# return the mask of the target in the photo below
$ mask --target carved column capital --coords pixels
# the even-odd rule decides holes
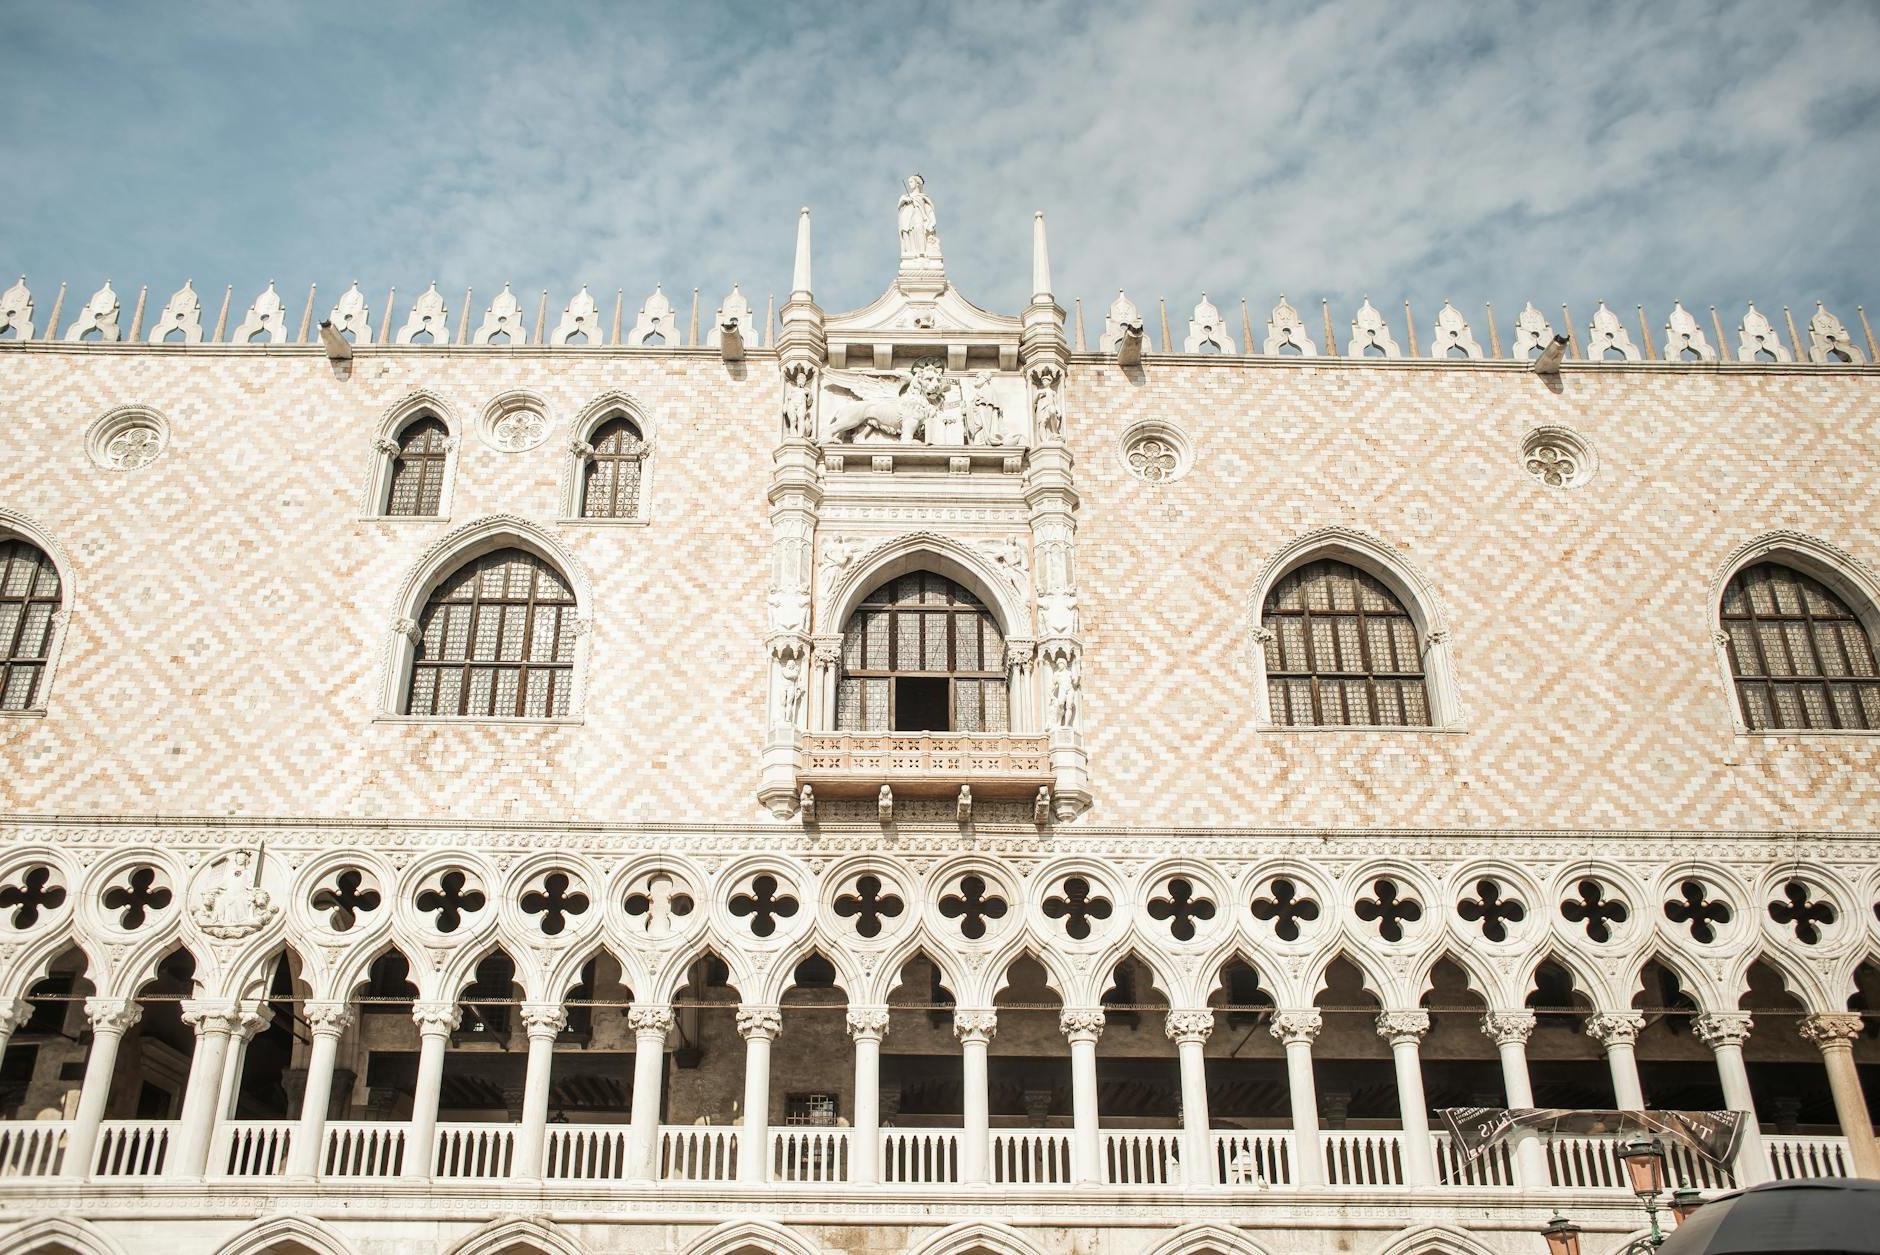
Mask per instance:
[[[1082,1040],[1094,1042],[1100,1038],[1105,1026],[1105,1013],[1100,1007],[1061,1010],[1059,1026],[1060,1030],[1072,1043]]]
[[[85,1018],[91,1021],[91,1031],[95,1033],[115,1033],[121,1035],[129,1032],[144,1016],[144,1009],[137,1005],[136,998],[86,998],[85,1003]]]
[[[632,1028],[634,1037],[657,1037],[663,1042],[672,1030],[673,1016],[671,1007],[655,1002],[637,1002],[627,1009],[627,1027]]]
[[[832,668],[840,664],[842,657],[843,637],[839,635],[815,635],[811,637],[813,662],[819,667]]]
[[[1693,1019],[1692,1032],[1713,1050],[1726,1045],[1741,1046],[1750,1037],[1753,1026],[1752,1016],[1745,1011],[1704,1013]]]
[[[418,1027],[421,1037],[436,1036],[446,1036],[458,1028],[462,1019],[456,1002],[427,1001],[413,1004],[412,1017]]]
[[[353,1022],[354,1015],[347,1003],[340,1001],[309,1001],[303,1005],[303,1014],[312,1033],[317,1036],[341,1037]]]
[[[1537,1024],[1536,1014],[1530,1010],[1490,1011],[1482,1017],[1481,1028],[1483,1033],[1493,1039],[1498,1046],[1517,1044],[1525,1046]]]
[[[233,1033],[243,1043],[249,1042],[272,1023],[274,1016],[273,1008],[265,1003],[250,1003],[239,1009],[233,1028]]]
[[[1038,644],[1034,639],[1020,638],[1008,638],[1006,642],[1005,659],[1005,667],[1009,670],[1015,668],[1028,668],[1034,663]]]
[[[847,1029],[851,1038],[857,1041],[867,1040],[880,1041],[888,1031],[890,1022],[889,1008],[882,1006],[858,1006],[848,1009],[846,1020]]]
[[[233,1033],[241,1016],[241,1011],[235,1002],[224,1000],[186,999],[180,1003],[182,1021],[194,1029],[198,1037],[211,1036],[226,1036]]]
[[[1289,1045],[1296,1042],[1313,1043],[1323,1028],[1323,1015],[1316,1009],[1281,1010],[1275,1014],[1269,1026],[1269,1034],[1283,1044]]]
[[[1393,1046],[1408,1042],[1413,1044],[1420,1043],[1430,1028],[1430,1019],[1428,1011],[1419,1010],[1386,1010],[1377,1015],[1375,1023],[1376,1032]]]
[[[1584,1028],[1586,1035],[1606,1046],[1635,1043],[1639,1032],[1644,1028],[1645,1022],[1642,1013],[1629,1012],[1605,1012],[1589,1017]]]
[[[747,1040],[774,1040],[781,1032],[781,1018],[780,1007],[773,1005],[741,1005],[737,1011],[736,1020],[737,1032]]]
[[[1859,1038],[1863,1030],[1863,1018],[1857,1013],[1828,1013],[1805,1016],[1798,1025],[1799,1036],[1825,1050],[1833,1047],[1838,1043],[1843,1045]]]
[[[566,1009],[561,1003],[542,1003],[524,1002],[520,1009],[520,1018],[530,1039],[546,1037],[552,1040],[566,1028],[568,1018]]]
[[[1168,1039],[1179,1044],[1206,1043],[1214,1026],[1214,1011],[1206,1009],[1195,1010],[1170,1010],[1165,1019],[1165,1034]]]
[[[954,1030],[956,1038],[962,1043],[977,1042],[982,1043],[989,1042],[996,1033],[997,1025],[996,1011],[989,1009],[976,1009],[966,1010],[956,1009],[954,1013]]]
[[[0,1003],[0,1036],[10,1035],[24,1022],[30,1017],[33,1005],[24,999],[12,999]]]
[[[400,450],[399,444],[394,440],[388,437],[380,437],[375,442],[374,447],[380,453],[389,456],[396,456]]]

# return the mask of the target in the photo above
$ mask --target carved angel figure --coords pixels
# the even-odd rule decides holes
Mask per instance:
[[[943,364],[936,359],[924,359],[914,364],[907,376],[869,372],[829,372],[828,385],[831,390],[854,399],[854,403],[845,407],[830,420],[827,438],[852,443],[860,436],[872,435],[879,438],[910,443],[923,439],[927,423],[938,414],[947,388]]]

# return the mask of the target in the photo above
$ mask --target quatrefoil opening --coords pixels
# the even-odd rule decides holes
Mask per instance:
[[[348,932],[355,928],[364,916],[377,910],[382,902],[382,894],[366,883],[365,872],[356,868],[345,868],[312,895],[309,903],[314,911],[327,913],[326,924],[334,932]]]
[[[1588,939],[1596,943],[1605,943],[1612,938],[1612,925],[1624,923],[1629,917],[1629,909],[1623,901],[1609,895],[1609,891],[1598,879],[1582,878],[1575,887],[1576,896],[1563,900],[1560,906],[1561,914],[1568,922],[1583,925]]]
[[[1193,882],[1184,877],[1176,876],[1167,880],[1164,894],[1151,898],[1146,909],[1151,918],[1168,923],[1171,936],[1176,940],[1184,942],[1193,940],[1197,933],[1196,923],[1211,920],[1216,914],[1215,903],[1201,892]]]
[[[524,893],[518,901],[524,913],[540,916],[539,927],[544,936],[559,936],[576,917],[585,913],[591,904],[588,896],[575,888],[570,875],[560,870],[544,875],[541,889]]]
[[[1114,909],[1111,900],[1093,888],[1090,881],[1083,876],[1071,875],[1062,881],[1059,893],[1046,897],[1041,909],[1048,918],[1062,920],[1066,936],[1075,941],[1086,941],[1093,932],[1093,921],[1100,922],[1111,917]]]
[[[143,927],[151,915],[164,909],[170,904],[173,895],[170,889],[159,883],[159,874],[155,868],[143,865],[132,870],[123,883],[107,888],[100,901],[106,910],[118,913],[117,926],[125,931],[134,931]]]
[[[433,926],[438,932],[448,934],[458,930],[467,917],[483,909],[487,902],[487,897],[483,892],[469,885],[467,872],[452,870],[441,875],[436,889],[425,889],[416,896],[415,905],[419,911],[434,914]]]
[[[1457,905],[1458,915],[1465,921],[1479,924],[1484,938],[1492,944],[1507,941],[1509,931],[1507,925],[1523,921],[1526,917],[1526,907],[1517,899],[1506,895],[1501,885],[1492,878],[1480,878],[1475,883],[1475,897],[1464,897]]]
[[[749,892],[741,892],[731,897],[727,905],[734,916],[749,917],[749,927],[752,934],[760,938],[769,937],[777,931],[779,921],[795,916],[800,908],[795,897],[782,890],[776,876],[764,872],[751,879]]]
[[[1303,893],[1294,880],[1286,877],[1275,877],[1271,883],[1268,896],[1255,897],[1250,904],[1250,913],[1259,921],[1272,923],[1277,937],[1282,941],[1291,942],[1297,941],[1301,934],[1300,923],[1316,921],[1322,912],[1317,901]]]
[[[988,922],[1005,918],[1009,908],[1007,901],[989,888],[983,876],[969,873],[959,878],[958,892],[942,896],[937,906],[943,917],[958,920],[962,936],[968,940],[981,940],[988,932]]]
[[[1679,884],[1678,897],[1667,901],[1664,905],[1665,916],[1674,923],[1687,925],[1693,939],[1701,944],[1709,944],[1716,939],[1716,925],[1727,924],[1734,916],[1728,903],[1719,898],[1710,898],[1706,884],[1696,879],[1688,879]]]
[[[1355,912],[1362,921],[1376,923],[1379,935],[1384,941],[1392,943],[1402,941],[1404,934],[1403,924],[1419,921],[1423,915],[1423,908],[1415,898],[1404,894],[1395,880],[1388,877],[1379,877],[1372,883],[1373,896],[1361,899],[1355,905]]]
[[[1800,879],[1791,879],[1783,887],[1783,899],[1770,902],[1768,908],[1770,917],[1778,924],[1792,927],[1797,940],[1806,945],[1813,946],[1821,943],[1823,927],[1834,924],[1838,913],[1829,901],[1815,898],[1809,885]]]
[[[853,919],[856,934],[865,939],[875,939],[883,932],[884,921],[901,916],[906,906],[898,895],[884,890],[882,879],[871,873],[864,873],[855,879],[852,891],[836,896],[833,905],[834,914],[842,918]]]
[[[16,930],[24,931],[34,927],[66,901],[67,891],[54,881],[52,868],[40,864],[25,870],[16,882],[0,886],[0,910],[10,910],[9,924]]]

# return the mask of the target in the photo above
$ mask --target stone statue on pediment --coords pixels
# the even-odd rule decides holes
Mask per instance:
[[[937,232],[937,219],[933,203],[924,190],[924,178],[918,173],[908,177],[897,210],[901,258],[907,259],[925,258],[939,260],[941,255]]]

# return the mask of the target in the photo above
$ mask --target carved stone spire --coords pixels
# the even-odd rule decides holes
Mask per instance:
[[[793,288],[792,301],[812,301],[811,240],[811,217],[809,208],[805,205],[800,211],[797,229],[793,277]]]
[[[1038,210],[1034,215],[1033,234],[1033,245],[1032,282],[1034,303],[1048,303],[1054,300],[1052,285],[1044,213]]]

